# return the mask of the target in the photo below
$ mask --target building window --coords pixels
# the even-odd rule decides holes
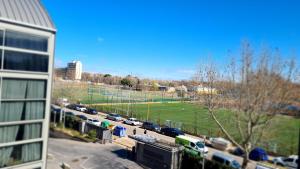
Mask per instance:
[[[0,46],[4,45],[3,44],[3,30],[0,30]]]
[[[44,117],[45,109],[46,87],[47,85],[45,80],[35,80],[19,79],[3,78],[2,83],[0,109],[0,122],[20,121],[24,120],[28,120],[43,119]]]
[[[0,70],[2,67],[2,50],[0,48]]]
[[[34,139],[41,138],[42,124],[40,123],[33,123],[31,124],[12,125],[6,126],[0,126],[0,143],[6,143],[24,140]]]
[[[16,70],[27,71],[44,72],[48,72],[48,56],[44,55],[35,54],[19,52],[11,51],[7,51],[7,49],[4,53],[4,68],[2,69]]]
[[[19,102],[11,101],[2,101],[1,103],[0,122],[10,122],[15,121],[32,120],[44,119],[45,106],[45,102],[43,101],[17,101]]]
[[[48,38],[34,35],[23,33],[12,31],[6,31],[5,34],[5,46],[19,48],[25,49],[34,50],[40,51],[47,52],[48,48]]]
[[[20,145],[5,147],[1,147],[0,150],[0,168],[5,167],[7,167],[33,161],[41,160],[42,154],[42,143],[40,142],[35,142],[37,143],[32,143]]]

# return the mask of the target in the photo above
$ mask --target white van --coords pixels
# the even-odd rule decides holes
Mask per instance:
[[[206,154],[208,153],[208,149],[207,148],[205,145],[205,143],[197,139],[182,135],[180,135],[175,138],[175,143],[178,144],[179,144],[192,149],[198,152]]]

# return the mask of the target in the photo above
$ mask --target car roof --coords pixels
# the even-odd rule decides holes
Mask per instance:
[[[294,158],[298,159],[298,155],[290,155],[289,158]]]
[[[178,135],[180,136],[176,136],[179,138],[190,141],[191,142],[199,142],[200,140],[190,137],[183,135]]]

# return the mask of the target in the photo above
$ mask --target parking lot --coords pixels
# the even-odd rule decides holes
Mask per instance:
[[[124,122],[119,122],[108,120],[111,124],[116,125],[118,125],[126,128],[126,131],[127,135],[131,135],[133,134],[133,130],[136,129],[136,134],[144,134],[144,129],[141,128],[137,126],[133,126],[122,123]],[[106,118],[106,114],[100,112],[96,115],[87,114],[79,111],[73,110],[67,109],[69,108],[64,108],[65,111],[69,111],[74,113],[76,115],[84,115],[90,118],[98,119],[100,121],[107,120]],[[239,162],[241,165],[242,161],[242,158],[231,154],[227,152],[225,152],[212,148],[208,147],[209,151],[207,155],[207,159],[211,159],[213,153],[218,152],[224,153],[225,154],[233,158]],[[149,135],[155,137],[159,139],[166,140],[166,141],[174,143],[175,141],[175,139],[171,137],[163,135],[162,134],[147,130],[147,135]],[[250,161],[247,168],[252,169],[254,169],[256,165],[256,162],[254,161]],[[133,146],[134,141],[132,139],[128,138],[125,139],[128,140],[132,140],[128,145],[128,142],[124,143],[123,145],[128,146]],[[187,136],[199,139],[200,140],[202,140],[203,139],[190,135],[186,134]],[[120,141],[116,140],[115,143],[120,144],[122,145],[122,140]]]

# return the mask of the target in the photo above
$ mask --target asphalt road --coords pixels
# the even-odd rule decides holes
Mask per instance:
[[[111,124],[116,125],[122,126],[126,128],[127,135],[132,135],[133,133],[133,131],[136,127],[137,134],[144,134],[144,129],[141,128],[137,126],[133,126],[125,124],[121,122],[117,122],[109,120]],[[227,152],[222,151],[212,148],[208,147],[209,153],[208,151],[207,159],[211,159],[213,153],[218,152],[225,154],[233,158],[239,162],[241,165],[242,163],[242,158],[238,156],[233,155]],[[99,114],[98,115],[94,115],[88,114],[74,110],[64,108],[65,111],[69,111],[72,112],[77,115],[78,114],[82,114],[88,117],[89,118],[94,118],[100,120],[98,121],[108,120],[106,119],[105,118],[106,114],[99,112]],[[147,129],[147,135],[150,135],[155,137],[159,139],[165,140],[174,143],[175,141],[175,139],[171,137],[167,136],[151,131],[148,131]],[[250,169],[255,169],[256,165],[256,162],[254,161],[250,161],[248,164],[247,168]],[[202,140],[202,138],[201,138],[185,134],[188,136]]]
[[[48,147],[47,169],[61,169],[60,164],[64,163],[68,164],[72,169],[143,169],[138,164],[126,158],[127,156],[127,151],[123,147],[113,144],[100,144],[88,143],[76,141],[65,139],[49,138]]]

